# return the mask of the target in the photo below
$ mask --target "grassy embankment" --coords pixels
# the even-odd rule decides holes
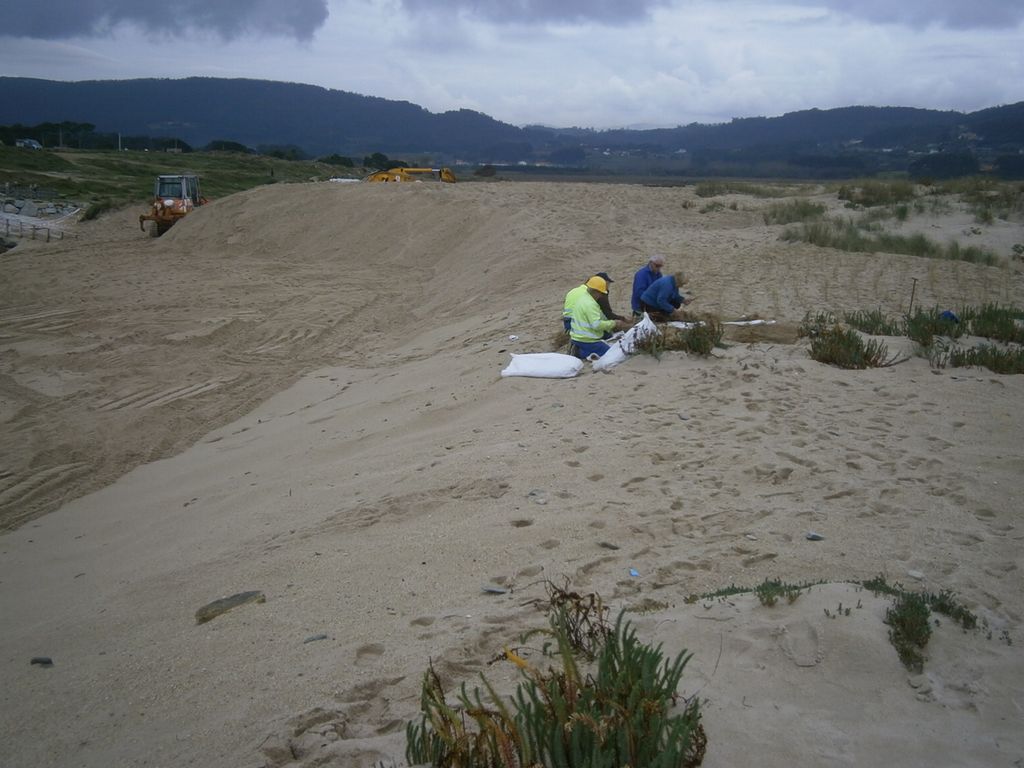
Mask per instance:
[[[203,194],[211,200],[267,183],[319,181],[335,176],[352,175],[358,177],[360,169],[343,168],[313,161],[291,161],[265,156],[226,152],[196,152],[185,154],[150,152],[125,152],[71,149],[35,151],[11,147],[0,147],[0,193],[6,184],[22,188],[35,186],[57,201],[73,202],[87,209],[91,206],[108,208],[147,201],[151,193],[155,177],[160,174],[188,171],[199,175]]]
[[[843,183],[834,192],[851,214],[847,216],[827,216],[825,206],[801,200],[778,203],[769,208],[764,217],[766,224],[793,224],[782,233],[783,240],[809,242],[816,245],[850,251],[870,252],[875,251],[964,261],[989,265],[1003,265],[1008,257],[1020,257],[1024,252],[1024,245],[1015,244],[1012,254],[1002,255],[983,247],[962,246],[957,242],[939,243],[921,234],[906,235],[885,230],[884,221],[905,222],[917,214],[949,214],[955,206],[962,206],[974,216],[974,234],[981,234],[981,227],[992,225],[996,220],[1019,221],[1024,215],[1024,185],[979,178],[966,178],[941,183],[916,185],[904,180],[862,180]]]

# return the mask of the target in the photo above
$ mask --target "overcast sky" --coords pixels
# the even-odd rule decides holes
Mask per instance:
[[[852,105],[907,106],[968,111],[1024,100],[1024,0],[445,0],[71,0],[0,0],[0,74],[63,80],[206,76],[255,78],[299,82],[419,104],[434,112],[468,107],[509,123],[583,127],[666,126]]]

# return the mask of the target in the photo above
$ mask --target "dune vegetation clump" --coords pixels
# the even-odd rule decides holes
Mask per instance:
[[[1024,374],[1024,349],[1003,349],[993,345],[983,344],[969,349],[950,349],[943,362],[953,367],[978,367],[985,368],[995,373],[1006,374]]]
[[[780,598],[784,598],[790,605],[798,599],[804,587],[783,582],[777,579],[766,579],[761,584],[754,588],[754,592],[761,604],[768,607],[774,606]]]
[[[903,325],[899,322],[890,318],[880,310],[871,311],[860,311],[844,313],[843,318],[844,322],[857,330],[870,335],[881,335],[890,336],[903,335]]]
[[[1024,313],[1016,307],[987,304],[980,307],[964,307],[957,313],[935,309],[920,309],[906,319],[907,335],[919,344],[932,365],[937,368],[954,367],[980,367],[1002,374],[1020,374],[1024,372]],[[956,346],[953,342],[966,334],[988,339],[995,343],[984,343],[971,347]]]
[[[982,367],[997,373],[1010,374],[1024,373],[1024,311],[1012,306],[986,304],[979,307],[964,307],[955,312],[937,307],[925,308],[919,307],[900,318],[892,318],[880,310],[848,312],[843,314],[842,323],[832,312],[807,313],[798,328],[798,336],[811,338],[811,358],[843,368],[883,367],[900,361],[887,358],[884,344],[875,340],[863,340],[855,331],[868,335],[905,336],[918,344],[922,353],[935,368],[956,367]],[[958,346],[957,341],[966,336],[981,337],[992,341],[971,347]]]
[[[406,758],[409,763],[468,768],[508,768],[530,766],[574,768],[629,765],[653,768],[687,768],[701,764],[707,744],[697,698],[681,699],[677,688],[691,655],[684,651],[669,662],[659,649],[640,642],[633,627],[620,616],[601,641],[589,671],[570,640],[571,612],[565,604],[553,609],[549,617],[552,648],[545,646],[545,655],[559,664],[543,671],[508,649],[501,657],[517,665],[522,677],[513,697],[501,697],[482,675],[483,691],[463,685],[450,705],[438,675],[431,666],[423,677],[421,720],[408,724]]]
[[[903,592],[896,596],[893,604],[886,611],[886,622],[889,626],[889,637],[901,660],[910,671],[921,673],[925,658],[923,652],[931,636],[930,611],[928,604],[922,595],[908,592]]]
[[[892,366],[901,361],[897,356],[889,356],[887,345],[874,339],[864,340],[855,330],[836,325],[821,332],[811,340],[810,355],[814,360],[846,369],[862,369]]]
[[[823,204],[801,199],[796,199],[788,201],[771,204],[763,215],[765,224],[787,224],[819,219],[825,216],[826,208]]]
[[[699,213],[705,214],[718,212],[723,210],[726,208],[725,204],[719,201],[712,201],[707,203],[699,209]]]
[[[808,311],[805,315],[798,327],[797,332],[799,338],[814,338],[826,330],[838,324],[839,320],[834,313],[826,311],[821,311],[814,313]]]
[[[873,233],[864,229],[852,220],[837,218],[803,221],[785,230],[780,239],[789,242],[805,242],[822,247],[846,251],[870,253],[879,252],[941,259],[956,260],[993,266],[1002,264],[1004,260],[990,250],[974,246],[961,246],[956,240],[943,245],[921,234],[904,235],[881,231]]]
[[[949,339],[957,339],[963,335],[965,327],[956,314],[934,307],[932,308],[916,308],[912,314],[905,316],[905,333],[909,338],[925,348],[931,347],[936,337],[943,337]]]
[[[761,198],[777,198],[786,197],[793,194],[793,187],[759,184],[749,182],[726,180],[710,180],[699,182],[695,188],[695,193],[701,198],[714,197],[729,194],[743,194]]]
[[[84,210],[80,216],[80,221],[89,221],[97,219],[100,215],[114,209],[117,205],[114,201],[108,198],[103,198],[89,204]]]
[[[986,304],[976,308],[965,308],[961,310],[960,319],[968,323],[971,334],[1002,342],[1024,344],[1024,312],[1012,306],[1004,306],[996,304]]]
[[[665,351],[679,351],[702,356],[709,356],[714,348],[721,346],[724,330],[722,324],[712,317],[706,316],[692,322],[692,328],[679,328],[669,325],[664,326],[660,335],[649,335],[636,344],[637,351],[652,355],[658,360]]]
[[[893,602],[887,610],[885,621],[890,626],[889,637],[901,660],[910,671],[921,673],[925,659],[924,650],[932,634],[932,611],[948,617],[965,631],[979,630],[978,617],[955,598],[952,592],[946,590],[936,593],[907,591],[899,583],[889,584],[884,576],[880,576],[864,581],[862,585],[877,595],[882,594],[892,597]]]
[[[853,213],[846,216],[827,216],[811,202],[798,200],[770,207],[764,216],[766,224],[779,223],[789,224],[780,237],[783,241],[809,243],[821,247],[853,252],[897,254],[968,262],[990,266],[1003,266],[1008,258],[985,247],[962,245],[958,241],[938,242],[919,232],[906,234],[886,230],[884,222],[891,219],[903,225],[915,214],[945,215],[956,209],[972,212],[978,225],[989,226],[999,220],[1010,221],[1024,214],[1024,193],[1019,186],[983,179],[967,179],[941,186],[930,184],[916,185],[906,180],[871,179],[844,183],[836,189],[837,198]],[[973,227],[964,233],[980,235],[981,229]]]
[[[912,201],[915,196],[914,184],[905,180],[882,180],[866,179],[844,184],[839,187],[837,195],[840,200],[844,200],[853,206],[867,207],[886,206]]]

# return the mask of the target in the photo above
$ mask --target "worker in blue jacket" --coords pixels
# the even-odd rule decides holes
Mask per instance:
[[[631,305],[633,316],[639,318],[642,311],[641,295],[653,282],[662,276],[662,270],[665,264],[665,258],[659,254],[655,254],[650,257],[649,262],[638,270],[634,275]]]
[[[682,272],[677,272],[673,274],[663,276],[654,281],[641,295],[640,300],[642,310],[648,313],[652,320],[659,321],[667,321],[675,318],[680,307],[689,303],[693,300],[682,297],[680,290],[686,281]]]

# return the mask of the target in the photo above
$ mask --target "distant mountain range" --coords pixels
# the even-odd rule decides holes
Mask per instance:
[[[856,167],[865,153],[895,152],[976,151],[997,155],[1017,154],[1024,150],[1024,102],[967,113],[899,107],[852,107],[794,112],[778,117],[737,118],[722,124],[700,124],[648,130],[602,130],[511,125],[467,109],[434,114],[418,105],[302,84],[243,79],[194,78],[64,82],[0,76],[0,125],[71,121],[92,123],[98,131],[133,135],[177,138],[198,149],[219,139],[251,146],[294,146],[313,156],[332,154],[360,157],[379,151],[393,157],[429,157],[435,162],[581,164],[588,158],[655,155],[675,158],[679,168],[693,167],[693,163],[751,159],[812,169],[826,158],[846,157]]]

